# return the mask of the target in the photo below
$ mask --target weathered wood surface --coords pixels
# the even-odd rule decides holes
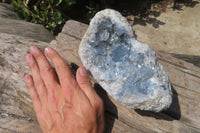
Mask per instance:
[[[168,74],[172,83],[173,91],[173,103],[171,107],[167,110],[160,113],[155,113],[143,111],[135,110],[131,110],[126,108],[120,104],[116,102],[111,98],[111,104],[106,96],[105,108],[106,114],[108,118],[109,123],[113,124],[113,133],[128,132],[181,132],[179,133],[188,132],[200,132],[200,72],[200,68],[193,65],[184,61],[177,59],[168,54],[157,52],[158,57],[160,62]],[[75,21],[69,20],[65,25],[62,32],[57,36],[56,41],[52,41],[51,44],[58,49],[61,47],[65,47],[62,52],[60,52],[67,61],[72,62],[80,66],[81,64],[78,54],[78,47],[81,40],[87,28],[87,25],[80,23]]]
[[[35,119],[35,115],[29,95],[28,91],[25,86],[23,79],[24,74],[29,72],[29,71],[25,61],[25,56],[28,52],[30,45],[40,45],[41,49],[48,45],[48,43],[44,43],[39,41],[23,37],[2,33],[0,33],[0,133],[29,133],[41,133],[41,130]]]
[[[0,33],[0,133],[6,133],[19,132],[25,133],[29,132],[36,133],[42,132],[41,131],[36,121],[29,95],[23,81],[23,77],[25,73],[29,73],[28,67],[26,65],[24,58],[28,50],[31,45],[36,45],[42,49],[47,46],[50,46],[56,49],[71,67],[74,73],[78,66],[82,65],[78,53],[78,46],[87,28],[87,25],[74,21],[70,20],[65,25],[62,32],[49,44],[31,39]],[[137,110],[128,109],[108,96],[99,85],[95,84],[94,87],[104,101],[105,105],[106,133],[130,133],[141,132],[150,133],[157,132],[161,133],[165,132],[184,133],[196,133],[200,132],[200,68],[191,64],[175,58],[170,55],[158,52],[157,55],[161,64],[167,72],[171,80],[174,94],[172,106],[167,110],[160,113],[155,113]]]
[[[44,28],[44,26],[40,24],[36,24],[24,21],[25,20],[20,20],[20,18],[18,17],[16,12],[14,12],[13,6],[9,4],[1,3],[0,4],[0,31],[1,33],[5,33],[15,35],[26,37],[27,37],[38,40],[49,43],[50,42],[54,39],[54,37],[48,30]]]

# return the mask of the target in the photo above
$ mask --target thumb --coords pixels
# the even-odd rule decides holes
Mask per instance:
[[[81,89],[86,95],[89,99],[90,101],[93,100],[94,96],[96,93],[96,91],[94,90],[90,81],[89,75],[86,69],[84,68],[86,67],[79,67],[79,69],[77,71],[76,76],[78,84]]]

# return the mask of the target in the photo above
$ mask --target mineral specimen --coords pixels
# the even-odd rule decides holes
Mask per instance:
[[[114,10],[110,9],[105,9],[105,10],[98,12],[95,16],[91,21],[89,26],[80,44],[79,49],[79,54],[81,58],[83,65],[90,71],[92,75],[99,84],[117,101],[121,103],[128,108],[146,110],[158,112],[169,107],[172,101],[172,96],[171,85],[168,77],[162,66],[159,63],[156,57],[155,52],[148,47],[148,45],[139,42],[135,39],[134,32],[132,28],[125,18],[118,12]]]

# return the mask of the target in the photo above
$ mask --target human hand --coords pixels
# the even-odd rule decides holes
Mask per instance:
[[[30,48],[30,54],[26,54],[26,60],[29,67],[33,76],[27,74],[24,78],[26,85],[29,90],[37,117],[39,123],[44,133],[102,133],[104,129],[104,114],[103,103],[101,99],[92,87],[89,77],[88,73],[84,67],[80,67],[77,71],[76,76],[77,80],[75,80],[68,66],[56,51],[49,47],[45,49],[45,53],[54,65],[59,79],[59,82],[53,69],[45,56],[35,45]]]

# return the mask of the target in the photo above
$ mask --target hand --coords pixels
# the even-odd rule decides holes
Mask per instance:
[[[27,74],[24,78],[26,85],[29,90],[37,117],[39,123],[44,133],[102,133],[104,129],[104,114],[103,103],[101,99],[92,87],[91,84],[88,73],[84,67],[80,67],[77,71],[76,76],[77,80],[75,80],[68,66],[56,51],[49,47],[45,48],[45,53],[54,65],[59,79],[59,82],[53,69],[45,56],[35,45],[30,48],[30,54],[26,54],[26,60],[29,67],[33,76]]]

